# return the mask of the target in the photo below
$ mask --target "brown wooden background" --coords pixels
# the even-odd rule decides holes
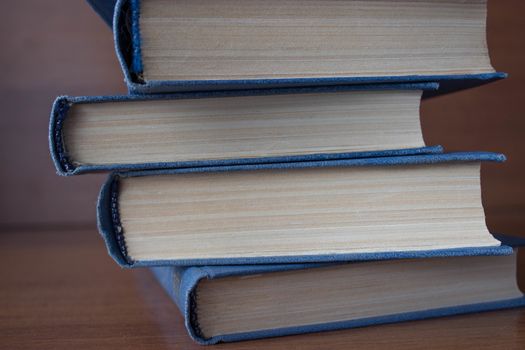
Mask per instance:
[[[55,96],[62,94],[77,95],[114,94],[127,92],[114,52],[111,32],[83,0],[17,0],[3,3],[0,19],[0,109],[0,348],[90,348],[96,345],[125,347],[134,344],[141,348],[167,347],[182,348],[191,346],[175,309],[146,271],[121,271],[107,257],[95,230],[95,200],[104,175],[89,175],[65,178],[56,176],[48,153],[47,132],[50,106]],[[429,100],[422,106],[422,120],[427,143],[444,145],[447,150],[482,150],[504,152],[508,157],[506,164],[484,166],[482,174],[484,203],[490,230],[525,236],[525,0],[489,0],[488,38],[493,65],[499,70],[508,72],[511,76],[506,80],[475,89]],[[380,348],[425,346],[430,347],[458,346],[519,348],[525,344],[525,313],[515,310],[480,316],[472,315],[455,318],[323,334],[236,344],[235,348],[269,347],[273,348],[344,347],[349,344]]]
[[[94,203],[103,175],[89,175],[65,178],[56,176],[48,153],[47,132],[50,106],[56,96],[62,94],[74,95],[113,94],[126,92],[121,72],[114,52],[111,32],[83,0],[20,0],[6,3],[0,15],[0,41],[3,52],[0,56],[0,105],[1,109],[0,130],[0,228],[33,227],[94,226]],[[508,72],[510,77],[506,80],[475,89],[433,99],[423,104],[422,117],[427,144],[443,144],[447,150],[483,150],[503,152],[510,158],[505,165],[486,166],[483,172],[484,195],[489,224],[493,229],[513,233],[524,232],[525,221],[525,115],[525,2],[518,0],[490,0],[489,5],[488,37],[493,65],[499,70]]]

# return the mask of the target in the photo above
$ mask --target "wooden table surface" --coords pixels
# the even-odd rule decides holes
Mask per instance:
[[[138,349],[203,349],[204,347],[194,344],[185,331],[182,318],[174,305],[147,270],[121,270],[107,255],[95,228],[89,229],[37,231],[13,231],[0,234],[0,349],[7,349]],[[210,348],[231,349],[319,349],[371,348],[380,349],[500,348],[505,349],[525,349],[525,309],[508,310],[348,330],[217,345]]]

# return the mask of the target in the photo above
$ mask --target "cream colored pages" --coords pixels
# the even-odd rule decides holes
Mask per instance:
[[[64,123],[63,136],[69,159],[75,164],[135,164],[157,162],[171,162],[234,158],[246,158],[323,153],[352,152],[407,148],[424,146],[419,118],[420,90],[399,91],[354,91],[327,93],[172,100],[136,101],[77,104],[73,105]]]
[[[200,327],[206,337],[222,334],[239,333],[267,329],[341,321],[461,305],[487,302],[522,297],[516,282],[516,255],[492,257],[462,257],[407,260],[363,263],[324,268],[209,280],[202,280],[197,287],[197,316]]]
[[[292,256],[394,251],[407,251],[500,245],[486,229],[480,194],[479,163],[392,167],[330,168],[212,173],[202,173],[124,178],[120,180],[119,209],[128,254],[132,260],[192,259],[276,256]]]
[[[486,0],[323,0],[199,0],[195,1],[175,0],[141,0],[140,29],[144,80],[186,80],[333,77],[420,75],[476,73],[492,72],[485,38]]]

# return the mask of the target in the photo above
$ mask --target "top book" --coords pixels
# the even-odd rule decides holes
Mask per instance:
[[[256,0],[210,0],[188,1],[146,0],[118,0],[115,7],[113,22],[116,48],[131,93],[147,93],[323,85],[435,81],[441,83],[441,92],[480,84],[505,77],[505,73],[497,73],[491,65],[486,40],[486,0],[413,0],[409,1],[387,0],[360,1]],[[89,1],[107,22],[112,13],[111,2]]]

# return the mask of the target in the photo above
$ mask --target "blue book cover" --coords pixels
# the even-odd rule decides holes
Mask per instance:
[[[275,133],[266,133],[269,139],[261,141],[270,148],[272,156],[260,156],[230,157],[226,151],[219,153],[216,159],[210,158],[192,159],[181,161],[168,161],[131,162],[122,161],[122,156],[118,157],[120,163],[95,162],[81,163],[68,153],[68,145],[64,138],[64,125],[70,112],[75,105],[100,104],[115,102],[160,101],[186,99],[203,99],[225,97],[247,97],[252,96],[261,97],[259,109],[266,108],[266,103],[272,103],[264,96],[282,95],[318,94],[322,96],[332,93],[349,93],[345,101],[352,101],[350,98],[354,92],[368,91],[372,93],[386,91],[404,95],[403,91],[413,91],[414,113],[418,113],[419,107],[415,104],[420,102],[421,92],[434,91],[438,88],[438,83],[421,83],[416,84],[354,85],[338,86],[227,91],[199,92],[144,95],[109,96],[83,96],[77,97],[61,96],[56,99],[51,110],[49,130],[49,144],[51,156],[58,174],[63,175],[72,175],[96,171],[139,169],[184,168],[191,167],[237,165],[344,159],[442,153],[442,147],[438,145],[425,145],[421,134],[418,142],[411,141],[407,143],[410,147],[399,149],[385,149],[371,150],[361,147],[356,151],[352,151],[340,144],[335,145],[336,151],[330,151],[325,147],[326,152],[312,152],[313,144],[309,141],[306,151],[293,153],[274,149],[277,141]],[[236,148],[244,148],[252,140],[230,131],[228,137],[245,141]],[[287,102],[283,108],[300,110],[305,107],[296,102]],[[381,135],[381,139],[390,139],[400,131],[392,128],[390,138],[380,129],[375,135]],[[398,108],[406,108],[395,112],[408,116],[406,102]],[[228,124],[233,126],[246,124],[246,120],[239,119],[239,122]],[[177,151],[169,151],[169,158],[172,159],[178,156]],[[404,120],[393,125],[409,125]],[[164,138],[168,137],[177,138],[173,134],[163,134]],[[248,114],[252,109],[245,109],[241,112]],[[346,123],[353,114],[347,113]],[[385,100],[383,104],[387,102],[388,96],[381,94]],[[106,149],[105,152],[111,153],[114,149]],[[195,101],[200,106],[206,102]],[[327,108],[334,108],[328,101]],[[348,108],[352,108],[352,103],[347,102]],[[229,102],[232,99],[225,101],[226,109]],[[253,130],[244,125],[242,129]],[[155,139],[148,144],[157,144]],[[323,120],[323,115],[319,114],[319,120]],[[216,146],[223,151],[226,147]],[[206,107],[199,113],[206,113]],[[320,137],[317,142],[325,142]],[[416,126],[421,133],[420,124]],[[243,98],[234,100],[240,102]],[[389,108],[385,113],[391,113]],[[368,135],[374,135],[368,130]],[[286,135],[292,135],[289,130]],[[160,159],[158,153],[155,159]],[[365,130],[371,126],[364,126]],[[323,109],[318,113],[324,113]],[[361,122],[357,126],[365,124]],[[297,128],[305,126],[301,124]],[[189,124],[185,122],[182,126]]]
[[[330,264],[310,264],[178,267],[163,266],[150,269],[183,315],[185,326],[191,338],[201,344],[211,344],[325,331],[329,331],[439,317],[525,306],[525,299],[516,279],[516,261],[518,248],[514,248],[514,252],[507,256],[436,258],[411,259],[394,261]],[[515,247],[524,245],[524,238],[511,238],[512,243]],[[508,243],[505,235],[498,235],[504,243]],[[508,245],[506,250],[513,251]],[[385,283],[389,288],[382,288]]]
[[[435,81],[441,83],[442,88],[437,91],[429,92],[428,95],[440,94],[476,86],[507,77],[505,73],[499,72],[464,73],[450,74],[417,74],[373,76],[318,76],[295,78],[239,78],[191,80],[183,80],[157,79],[147,80],[143,79],[143,51],[147,49],[142,47],[140,23],[140,8],[141,2],[137,0],[120,0],[116,2],[113,20],[113,28],[116,51],[130,92],[138,94],[151,93],[160,93],[182,91],[193,91],[287,87],[331,85],[390,83],[409,83]],[[114,2],[91,0],[90,2],[105,21],[109,20],[109,14]]]
[[[107,25],[111,27],[112,25],[114,11],[116,3],[116,0],[86,0],[92,8],[101,18]]]
[[[377,167],[392,166],[402,170],[404,165],[413,171],[413,166],[421,165],[420,169],[432,169],[426,166],[447,163],[446,174],[452,174],[452,164],[472,165],[473,186],[477,186],[479,192],[479,162],[486,161],[500,162],[505,159],[503,155],[483,152],[471,152],[428,155],[329,160],[323,161],[276,163],[201,167],[113,173],[102,187],[99,197],[97,208],[99,230],[106,244],[109,254],[121,267],[136,267],[170,265],[214,265],[327,262],[342,261],[356,261],[441,256],[482,255],[492,255],[507,254],[509,250],[494,239],[484,236],[480,221],[480,227],[475,229],[477,238],[469,246],[457,245],[448,245],[443,249],[427,249],[423,248],[404,250],[397,250],[390,248],[367,250],[356,252],[339,247],[338,252],[328,254],[323,250],[309,251],[307,255],[295,254],[289,251],[285,254],[267,255],[266,250],[256,253],[257,246],[249,247],[251,253],[245,255],[229,254],[230,247],[224,247],[224,252],[212,258],[202,256],[159,258],[153,253],[147,258],[134,258],[129,254],[130,242],[126,242],[126,228],[131,219],[122,215],[122,203],[119,196],[124,182],[130,179],[147,180],[152,176],[167,175],[171,179],[181,176],[187,179],[191,173],[201,178],[205,175],[225,174],[227,178],[239,171],[246,175],[256,170],[255,176],[265,170],[278,170],[278,173],[289,174],[290,178],[297,175],[292,171],[307,171],[320,170],[328,174],[336,169],[343,169],[351,167]],[[179,206],[173,214],[179,210],[184,210],[185,215],[198,214],[197,207],[183,208]],[[145,216],[149,212],[161,210],[163,205],[152,207],[146,207],[140,210]],[[150,194],[156,198],[166,190],[156,189]],[[175,248],[182,242],[175,237],[170,238]],[[248,185],[239,183],[239,187],[257,185],[258,178]],[[191,192],[193,187],[185,185],[181,187]],[[214,184],[214,179],[206,179],[206,184]],[[346,173],[339,171],[343,180],[347,177]],[[175,254],[187,254],[188,250],[184,250]],[[478,197],[475,202],[480,201],[479,194],[470,193]],[[200,245],[197,240],[190,243]],[[299,233],[296,240],[302,240]],[[215,244],[206,242],[208,247]],[[436,191],[446,191],[440,187]],[[479,244],[478,239],[483,240],[483,244]],[[440,177],[439,182],[447,181]],[[216,244],[220,243],[214,235]],[[425,174],[424,181],[429,181]],[[397,169],[389,169],[388,173]],[[411,182],[410,189],[415,185]],[[480,216],[483,210],[480,206]],[[457,190],[450,190],[456,194]],[[276,173],[270,172],[270,176]]]

